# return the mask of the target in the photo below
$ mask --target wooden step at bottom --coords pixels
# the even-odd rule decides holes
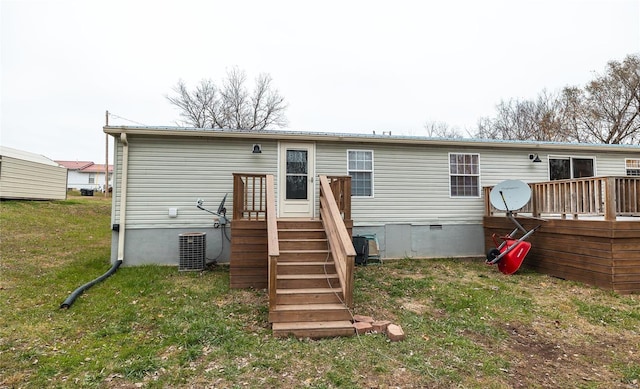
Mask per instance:
[[[276,293],[276,303],[285,305],[294,304],[309,304],[342,303],[344,298],[340,288],[327,288],[314,288],[292,289],[279,289]]]
[[[344,336],[351,336],[355,335],[355,331],[351,322],[347,320],[343,320],[339,321],[305,322],[272,323],[273,336],[280,337],[294,336],[299,338],[303,338],[307,337],[312,338],[320,338]]]
[[[292,289],[313,288],[336,287],[340,287],[340,281],[337,274],[284,274],[282,275],[277,275],[277,289]]]
[[[310,322],[314,321],[319,322],[326,321],[347,320],[351,320],[351,315],[347,308],[342,304],[331,303],[329,304],[302,304],[280,305],[276,305],[275,309],[271,310],[269,314],[269,321],[273,323],[288,322]]]

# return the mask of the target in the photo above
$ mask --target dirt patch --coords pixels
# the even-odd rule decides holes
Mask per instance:
[[[427,310],[427,306],[418,302],[411,300],[406,300],[406,299],[401,302],[401,307],[406,310],[410,311],[417,314],[424,314]]]
[[[483,346],[491,353],[509,362],[509,367],[501,369],[507,374],[509,387],[516,388],[540,387],[546,388],[590,386],[607,381],[611,388],[639,388],[638,383],[625,383],[620,380],[619,374],[610,370],[611,365],[622,360],[615,350],[624,350],[628,348],[628,342],[621,338],[617,339],[607,338],[594,341],[587,336],[576,342],[576,334],[559,328],[550,333],[545,327],[528,326],[520,324],[503,324],[508,337],[495,345],[487,337],[470,332],[464,334]]]

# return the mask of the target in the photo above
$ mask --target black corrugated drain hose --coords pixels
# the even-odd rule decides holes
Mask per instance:
[[[106,273],[99,277],[79,287],[68,296],[66,300],[60,305],[60,309],[67,309],[71,306],[78,296],[79,296],[86,290],[105,279],[114,274],[123,261],[118,259],[113,265]]]

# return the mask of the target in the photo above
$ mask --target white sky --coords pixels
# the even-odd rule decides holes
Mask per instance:
[[[0,0],[1,48],[1,144],[56,159],[105,162],[104,132],[105,111],[144,125],[174,126],[179,114],[164,98],[181,78],[192,86],[204,77],[219,81],[233,65],[245,70],[250,81],[260,72],[269,73],[288,104],[289,128],[296,130],[371,133],[391,130],[395,134],[424,135],[424,122],[443,121],[458,128],[474,130],[479,117],[495,115],[495,106],[502,99],[533,98],[544,89],[554,92],[567,85],[583,85],[605,70],[606,63],[640,51],[640,0],[550,0],[328,1],[228,1]],[[111,117],[110,124],[136,124]]]

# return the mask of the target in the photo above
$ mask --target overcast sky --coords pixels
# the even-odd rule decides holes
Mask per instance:
[[[495,115],[495,104],[513,98],[533,98],[544,89],[554,92],[567,85],[583,85],[605,70],[606,63],[640,51],[640,0],[553,0],[325,1],[188,1],[1,0],[1,144],[60,160],[89,160],[103,164],[105,157],[105,110],[113,113],[110,124],[174,126],[179,114],[165,99],[180,78],[192,86],[204,77],[219,81],[233,65],[245,70],[250,80],[262,72],[271,74],[274,84],[289,103],[287,114],[290,129],[304,131],[352,132],[391,131],[395,134],[424,135],[423,123],[440,120],[463,130],[474,130],[479,117]]]

